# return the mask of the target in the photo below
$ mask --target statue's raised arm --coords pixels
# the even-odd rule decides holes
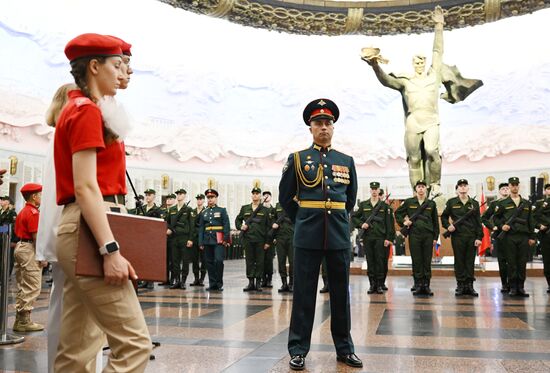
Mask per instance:
[[[436,73],[440,74],[443,62],[443,32],[444,20],[443,9],[439,6],[435,6],[434,13],[432,18],[435,24],[434,29],[435,32],[434,37],[433,51],[432,58],[432,68]]]

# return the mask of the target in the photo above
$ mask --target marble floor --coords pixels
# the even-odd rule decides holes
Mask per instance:
[[[479,298],[455,298],[453,291],[455,284],[451,277],[437,277],[432,280],[433,298],[414,298],[410,293],[411,279],[408,275],[388,278],[389,291],[383,295],[367,295],[368,279],[364,276],[351,276],[352,333],[358,355],[364,362],[364,369],[351,369],[336,361],[330,333],[330,317],[329,298],[327,294],[318,296],[311,351],[307,358],[307,372],[550,372],[550,304],[544,278],[531,278],[525,283],[531,298],[519,299],[501,295],[498,278],[490,277],[479,278],[475,285],[480,294]],[[286,345],[292,300],[292,295],[278,293],[279,280],[274,281],[274,289],[260,293],[244,293],[244,260],[232,260],[225,264],[225,290],[221,293],[210,293],[201,288],[190,287],[186,290],[173,290],[157,287],[153,290],[140,291],[139,298],[153,339],[162,345],[154,350],[155,359],[148,364],[147,372],[225,372],[234,373],[289,372]],[[0,347],[0,372],[46,372],[46,331],[27,335],[23,344]],[[38,322],[45,322],[47,317],[48,288],[44,287],[32,317]],[[13,324],[14,310],[10,304],[8,326]]]

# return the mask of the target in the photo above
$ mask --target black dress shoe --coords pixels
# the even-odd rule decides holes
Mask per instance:
[[[180,288],[181,284],[180,282],[174,282],[173,284],[169,286],[169,289],[176,289]]]
[[[363,367],[363,364],[361,360],[353,353],[354,354],[342,355],[337,355],[337,361],[342,362],[351,367],[359,368]]]
[[[289,362],[289,365],[292,370],[303,370],[305,367],[305,356],[301,355],[293,355],[295,356],[291,356],[291,358]]]
[[[186,290],[186,285],[183,281],[180,285],[180,287],[182,290]]]

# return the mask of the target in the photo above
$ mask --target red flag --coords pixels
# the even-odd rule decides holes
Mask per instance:
[[[478,251],[479,256],[482,256],[485,252],[486,250],[490,248],[491,244],[490,232],[489,229],[484,226],[483,227],[483,235],[482,244],[479,246]],[[483,188],[482,186],[482,190],[480,206],[480,214],[483,215],[487,208],[487,205],[483,203],[485,203],[485,198]]]

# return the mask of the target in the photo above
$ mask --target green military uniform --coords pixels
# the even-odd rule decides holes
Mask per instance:
[[[188,241],[193,241],[195,234],[195,216],[192,209],[185,203],[180,206],[176,204],[169,209],[166,219],[168,225],[168,229],[172,231],[170,243],[171,243],[172,273],[172,282],[170,286],[173,289],[179,287],[186,289],[186,280],[189,273],[189,266],[193,260],[193,248],[187,246]]]
[[[546,278],[548,286],[547,293],[550,293],[550,222],[550,198],[547,194],[544,199],[537,201],[534,213],[535,226],[539,231],[539,237],[543,259],[544,269],[544,274]],[[550,188],[550,184],[545,185],[545,189]],[[543,230],[541,226],[546,226]]]
[[[497,237],[500,232],[501,231],[495,230],[495,226],[493,219],[496,207],[500,200],[500,199],[490,203],[487,209],[481,217],[483,225],[491,231],[491,235],[493,247],[492,254],[497,256],[499,271],[502,287],[501,292],[507,293],[510,291],[508,267],[508,257],[505,249],[505,245],[501,244],[501,240]]]
[[[151,207],[146,206],[148,205],[143,205],[141,209],[137,207],[134,212],[136,216],[137,215],[150,217],[164,219],[165,215],[160,207],[153,203]],[[154,287],[153,282],[149,281],[144,281],[139,283],[138,287],[143,288],[153,289]],[[157,194],[153,189],[148,189],[143,192],[146,194]]]
[[[195,280],[190,286],[204,286],[204,280],[207,272],[204,251],[199,249],[198,240],[200,219],[200,215],[205,211],[204,207],[199,213],[198,208],[194,208],[192,212],[195,220],[195,228],[193,240],[193,272]],[[204,195],[198,195],[197,198],[202,197],[204,200]]]
[[[471,211],[470,217],[462,221],[459,225],[455,226],[456,230],[451,235],[451,240],[454,256],[454,267],[455,275],[458,286],[455,295],[459,295],[468,294],[476,296],[477,294],[473,288],[474,276],[474,265],[477,249],[474,241],[483,239],[483,231],[481,223],[480,210],[479,202],[469,197],[464,203],[458,196],[448,200],[444,210],[441,215],[441,224],[447,231],[452,222],[455,222]],[[460,179],[458,184],[463,184],[464,179]]]
[[[388,289],[385,284],[388,272],[390,253],[393,249],[392,246],[394,241],[396,237],[395,230],[395,220],[394,211],[392,207],[386,202],[385,202],[388,206],[390,212],[391,222],[391,229],[393,232],[393,239],[391,240],[391,244],[386,248],[385,249],[385,255],[384,274],[384,278],[382,284],[382,288],[384,291],[388,290]]]
[[[362,231],[362,238],[368,266],[368,274],[371,286],[368,292],[370,294],[375,292],[381,294],[383,293],[382,287],[385,276],[384,266],[387,268],[385,252],[389,249],[384,246],[384,241],[388,241],[392,242],[395,236],[395,232],[393,224],[393,217],[391,209],[384,201],[379,200],[373,205],[370,199],[359,203],[358,208],[352,216],[352,223],[355,228],[360,229],[365,222],[369,221],[369,225],[368,229]],[[371,188],[379,189],[379,184],[371,182]]]
[[[275,247],[271,238],[272,237],[268,237],[268,242],[270,246],[265,250],[264,261],[264,276],[262,280],[261,287],[272,288],[272,279],[274,271],[273,261],[275,254]],[[271,206],[264,206],[268,211],[269,220],[268,225],[268,232],[271,228],[272,222],[274,218],[275,211],[275,207]],[[267,194],[265,191],[263,195]]]
[[[14,225],[17,214],[14,209],[9,208],[0,210],[0,225],[10,225],[11,227],[12,242],[17,242],[18,240],[15,234],[14,229]],[[11,277],[13,271],[14,263],[14,247],[10,247],[9,273]],[[4,249],[3,248],[3,243],[1,235],[0,237],[0,248]],[[4,200],[9,201],[9,196],[5,196],[0,199]]]
[[[245,291],[254,290],[261,291],[261,281],[264,275],[264,267],[265,255],[264,244],[270,244],[267,233],[270,228],[270,222],[269,209],[260,204],[257,208],[259,209],[256,215],[248,224],[248,229],[242,235],[242,239],[245,251],[246,261],[246,274],[250,284],[244,289]],[[248,204],[242,206],[238,215],[235,220],[236,229],[240,230],[242,225],[250,218],[254,210],[252,204]]]
[[[278,227],[274,232],[278,262],[278,268],[282,282],[282,286],[279,290],[279,292],[292,292],[294,281],[294,251],[293,247],[294,225],[282,207],[280,203],[277,203],[274,209],[273,223],[277,223]],[[289,269],[288,274],[286,266],[287,258],[289,265]],[[287,276],[289,276],[289,280],[287,283]]]
[[[517,204],[510,196],[497,202],[493,219],[495,225],[501,230],[518,209],[521,205],[521,211],[518,213],[516,221],[510,224],[511,230],[505,233],[501,243],[505,250],[508,258],[509,277],[510,287],[510,295],[528,296],[524,289],[524,284],[526,277],[526,262],[527,264],[530,249],[528,239],[536,239],[534,231],[535,224],[531,206],[529,201],[520,197]],[[509,179],[510,184],[519,184],[519,179],[514,177]]]
[[[420,216],[411,226],[409,236],[409,246],[411,254],[413,270],[413,275],[415,282],[415,295],[427,293],[432,293],[429,290],[431,275],[431,263],[433,251],[433,246],[439,235],[439,223],[436,203],[432,200],[426,200],[423,202],[428,204]],[[405,216],[412,217],[422,204],[415,196],[411,198],[406,199],[396,211],[395,216],[398,224],[403,227]]]

